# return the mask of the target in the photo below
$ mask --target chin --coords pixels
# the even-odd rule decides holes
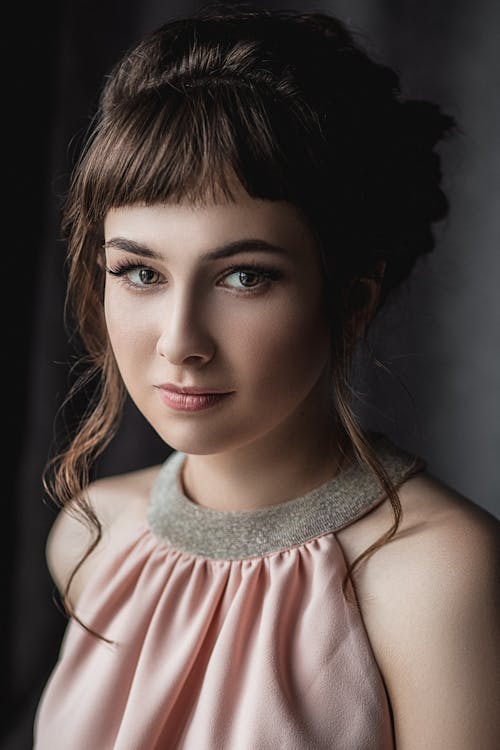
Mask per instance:
[[[260,431],[256,424],[248,425],[248,430],[241,429],[244,421],[242,416],[239,420],[227,420],[225,425],[216,426],[215,420],[208,420],[203,424],[194,420],[189,424],[183,423],[174,424],[174,420],[168,420],[169,424],[160,424],[157,419],[151,422],[152,426],[168,446],[177,451],[195,455],[210,455],[234,451],[246,445],[250,445],[264,436],[273,429],[272,425],[261,425]],[[239,424],[240,430],[236,429]]]
[[[200,455],[207,455],[219,453],[230,450],[235,447],[234,436],[217,439],[209,425],[206,429],[201,429],[193,425],[186,428],[179,427],[179,429],[170,428],[166,429],[162,426],[152,425],[153,427],[166,444],[174,450],[187,454]]]

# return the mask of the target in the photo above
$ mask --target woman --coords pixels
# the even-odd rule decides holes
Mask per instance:
[[[69,298],[90,365],[84,382],[97,382],[95,397],[68,448],[56,459],[49,489],[62,507],[47,542],[47,562],[71,616],[59,660],[41,698],[35,724],[34,748],[142,748],[327,749],[494,749],[499,735],[498,520],[427,472],[424,459],[397,446],[384,434],[361,429],[350,405],[350,366],[355,347],[384,303],[406,279],[420,256],[434,249],[433,225],[448,214],[435,146],[453,130],[454,121],[431,103],[403,100],[395,72],[371,60],[334,16],[215,5],[160,27],[124,56],[106,80],[96,121],[71,183],[64,216],[69,252]],[[126,392],[171,450],[162,465],[88,482],[89,469],[115,432]]]

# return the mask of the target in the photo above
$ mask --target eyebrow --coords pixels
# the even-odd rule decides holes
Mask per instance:
[[[240,253],[253,251],[264,252],[286,255],[290,256],[290,251],[280,246],[273,244],[261,239],[251,238],[244,238],[214,248],[201,254],[200,257],[203,260],[214,260],[222,258],[226,258]],[[113,237],[104,243],[103,247],[110,247],[122,250],[136,255],[161,261],[166,260],[161,254],[144,245],[133,240],[121,237]]]

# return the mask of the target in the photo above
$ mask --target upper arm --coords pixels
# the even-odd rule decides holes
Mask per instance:
[[[62,595],[74,570],[87,551],[97,535],[97,529],[91,525],[91,521],[86,521],[82,515],[76,512],[76,503],[71,503],[60,510],[48,534],[45,546],[45,556],[51,577]],[[95,496],[99,494],[92,484],[89,489],[89,497],[94,499],[91,503],[102,525],[102,536],[96,550],[103,544],[103,538],[106,532],[106,526],[103,522],[107,514],[100,508],[96,510]],[[76,574],[72,583],[70,600],[74,605],[77,592],[83,583],[82,576],[86,569],[82,566]]]
[[[497,748],[500,734],[500,524],[494,519],[489,520],[460,512],[408,541],[403,565],[388,567],[386,583],[382,593],[372,601],[370,616],[375,634],[374,649],[387,686],[394,717],[397,750],[470,750],[474,748],[493,750]]]
[[[87,492],[89,502],[101,524],[102,530],[101,538],[95,548],[84,561],[75,574],[69,590],[69,600],[74,607],[86,583],[99,566],[104,552],[120,542],[121,535],[128,533],[128,528],[144,518],[152,484],[161,466],[154,466],[119,475],[101,478],[91,483]],[[79,516],[75,517],[74,504],[70,502],[69,506],[60,510],[49,532],[46,542],[45,553],[48,569],[59,591],[63,593],[73,571],[85,554],[96,537],[98,531],[92,524]]]

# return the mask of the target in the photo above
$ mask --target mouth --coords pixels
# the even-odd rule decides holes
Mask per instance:
[[[173,383],[165,383],[158,386],[161,389],[181,394],[190,395],[202,395],[223,394],[231,392],[215,387],[207,387],[185,386],[177,385]]]
[[[160,399],[165,405],[174,410],[190,412],[203,410],[211,408],[221,403],[231,396],[234,392],[213,391],[209,392],[204,390],[191,388],[181,391],[172,389],[170,385],[157,387]]]

